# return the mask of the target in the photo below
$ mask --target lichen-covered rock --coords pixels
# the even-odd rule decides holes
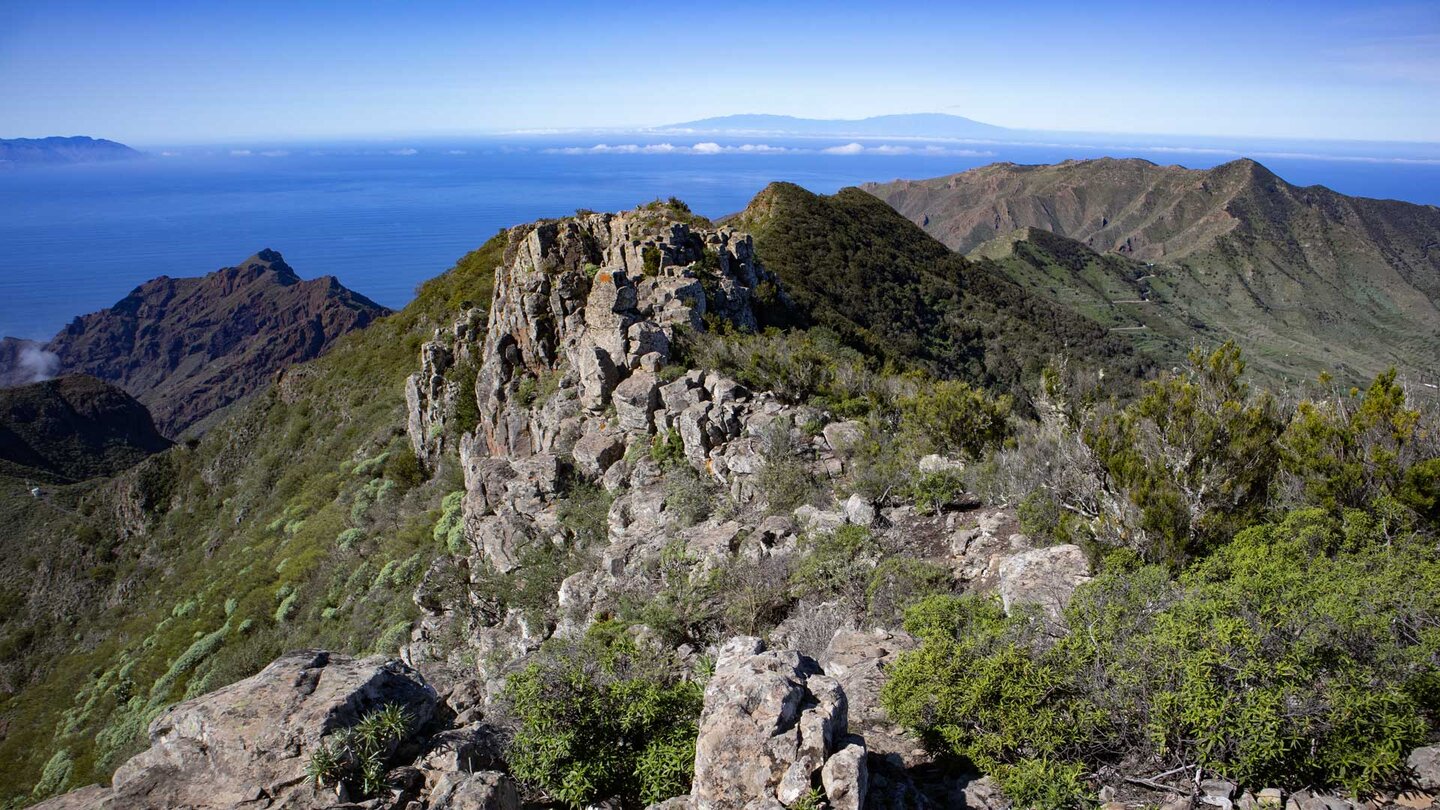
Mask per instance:
[[[310,807],[334,803],[317,794],[305,773],[309,757],[327,734],[357,723],[366,712],[388,705],[399,705],[408,714],[412,733],[428,723],[435,711],[439,697],[417,673],[399,662],[379,658],[355,659],[307,649],[282,656],[255,676],[169,708],[150,723],[150,747],[116,769],[110,789],[88,789],[86,806],[108,810],[155,808]],[[70,798],[60,796],[49,808],[76,806]]]
[[[1021,552],[1005,560],[999,568],[999,593],[1007,613],[1022,603],[1038,605],[1050,621],[1058,621],[1079,586],[1090,579],[1090,567],[1082,549],[1075,545],[1065,544]]]
[[[483,771],[468,773],[450,771],[443,773],[429,791],[429,810],[519,810],[520,802],[514,781],[506,774],[493,771]]]
[[[823,773],[828,761],[841,749],[856,748],[846,756],[864,758],[863,742],[847,737],[847,710],[845,696],[835,679],[826,676],[814,660],[794,652],[766,651],[758,638],[742,637],[728,640],[718,654],[714,676],[707,686],[696,751],[695,776],[691,793],[692,806],[700,810],[740,810],[756,802],[790,804],[798,800]],[[863,796],[863,769],[841,763],[831,769],[831,783],[825,787],[833,801]]]
[[[1411,769],[1414,779],[1415,785],[1421,789],[1431,793],[1440,793],[1440,745],[1417,748],[1407,757],[1407,766]]]

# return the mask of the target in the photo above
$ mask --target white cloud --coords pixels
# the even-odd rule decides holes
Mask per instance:
[[[867,149],[863,145],[857,142],[854,142],[840,146],[829,147],[822,150],[824,154],[845,155],[855,155],[863,153]]]
[[[235,156],[244,157],[252,155],[251,150],[245,149],[239,149],[235,150],[230,150],[230,155]]]
[[[388,154],[399,156],[412,156],[418,154],[418,150],[411,148],[402,148],[400,149],[390,150]]]
[[[269,150],[267,151],[263,151],[259,153],[261,156],[268,157],[283,157],[287,156],[291,153],[286,150]]]

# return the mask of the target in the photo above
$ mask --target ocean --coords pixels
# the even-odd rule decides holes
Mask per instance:
[[[266,247],[280,251],[303,278],[334,274],[345,285],[389,307],[404,307],[419,283],[442,272],[501,228],[578,209],[619,210],[657,198],[680,197],[699,213],[715,217],[740,210],[769,181],[786,180],[823,194],[863,182],[939,176],[998,161],[1038,163],[1112,155],[1204,168],[1247,154],[1298,185],[1322,184],[1348,194],[1440,205],[1440,147],[1430,144],[1220,142],[1072,137],[1012,143],[780,138],[757,135],[722,138],[691,133],[568,133],[497,138],[148,148],[150,159],[129,163],[0,170],[0,334],[45,340],[76,315],[110,306],[143,281],[160,275],[194,276],[236,263]]]

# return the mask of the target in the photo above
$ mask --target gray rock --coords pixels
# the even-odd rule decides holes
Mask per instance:
[[[576,443],[572,451],[577,468],[584,474],[593,478],[597,478],[624,455],[624,443],[620,436],[605,431],[595,430],[581,437]]]
[[[305,772],[306,763],[325,735],[357,723],[366,711],[386,705],[399,705],[410,715],[412,731],[430,721],[439,698],[417,673],[397,661],[374,658],[357,660],[320,651],[306,650],[286,654],[252,677],[165,710],[149,726],[150,747],[116,769],[110,789],[84,788],[84,805],[76,803],[76,797],[62,797],[40,806],[55,808],[86,806],[108,810],[181,807],[197,810],[238,807],[268,794],[274,805],[309,807],[316,797]]]
[[[1415,785],[1421,789],[1433,793],[1440,792],[1440,745],[1417,748],[1407,757],[1407,765],[1413,773]]]
[[[963,471],[965,466],[963,462],[936,454],[930,454],[921,458],[918,464],[919,471],[926,474],[932,474],[946,472],[958,473]]]
[[[807,504],[799,507],[794,510],[795,521],[798,527],[804,531],[815,533],[831,532],[846,524],[846,518],[843,512],[826,511]]]
[[[873,505],[859,493],[852,493],[844,504],[844,514],[847,522],[860,526],[869,527],[876,521],[876,511]]]
[[[1057,622],[1078,587],[1090,579],[1090,569],[1084,553],[1078,546],[1066,544],[1026,551],[1015,555],[1002,562],[999,569],[999,592],[1006,612],[1021,604],[1037,604],[1050,620]]]
[[[518,793],[514,782],[507,774],[493,771],[483,771],[474,773],[452,772],[443,773],[429,791],[429,807],[433,810],[519,810],[520,804]]]
[[[652,413],[658,408],[660,399],[655,375],[645,371],[637,371],[617,385],[612,394],[612,400],[615,406],[618,421],[622,430],[634,433],[649,433],[652,427]]]
[[[845,740],[847,717],[845,697],[837,682],[824,675],[817,663],[795,652],[765,651],[757,638],[741,637],[728,641],[718,652],[714,674],[706,689],[697,745],[695,775],[691,795],[696,810],[741,810],[755,802],[789,804],[804,794]],[[837,780],[847,773],[842,762],[835,767]],[[862,760],[863,747],[856,742]]]
[[[864,437],[863,425],[859,422],[854,421],[831,422],[822,429],[822,434],[827,445],[835,454],[843,459],[850,459]]]
[[[822,784],[831,810],[859,810],[863,807],[868,783],[865,745],[861,743],[850,743],[827,759],[822,769]]]

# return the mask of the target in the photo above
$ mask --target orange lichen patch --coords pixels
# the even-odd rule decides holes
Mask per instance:
[[[601,270],[603,271],[598,272],[596,276],[596,281],[603,283],[608,283],[612,281],[612,276],[610,272]]]

